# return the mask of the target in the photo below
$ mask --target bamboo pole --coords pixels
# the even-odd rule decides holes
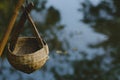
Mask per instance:
[[[20,9],[24,1],[25,0],[19,0],[14,10],[13,15],[11,18],[7,28],[4,35],[3,34],[2,40],[0,44],[0,56],[1,56],[6,45],[12,30],[17,17]]]

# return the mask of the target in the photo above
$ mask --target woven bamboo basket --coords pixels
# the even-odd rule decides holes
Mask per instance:
[[[12,35],[10,43],[8,45],[8,53],[7,57],[10,64],[16,69],[26,73],[31,73],[39,69],[44,65],[48,58],[48,55],[49,51],[47,43],[42,39],[35,25],[35,24],[32,19],[29,13],[31,9],[32,5],[33,4],[31,4],[27,6],[24,11],[22,16],[21,16],[20,20],[18,24],[13,32],[14,34]],[[32,25],[32,27],[34,34],[35,37],[19,37],[19,35],[22,30],[23,25],[24,25],[27,18],[28,18],[29,21]]]
[[[41,46],[38,45],[38,40],[37,42],[36,38],[24,37],[19,37],[17,43],[16,43],[14,51],[11,50],[10,43],[8,46],[9,53],[8,54],[8,60],[12,66],[16,69],[26,73],[31,73],[41,68],[45,63],[48,58],[48,52],[49,54],[48,46],[45,41],[44,42],[43,40],[44,44],[43,48],[41,44]]]

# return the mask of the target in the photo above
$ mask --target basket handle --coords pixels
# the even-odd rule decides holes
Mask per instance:
[[[43,48],[45,44],[44,43],[41,36],[40,35],[37,29],[35,24],[30,15],[28,11],[26,9],[26,15],[29,21],[32,25],[32,28],[36,37],[38,42],[39,42],[40,45],[41,43]]]
[[[14,50],[15,45],[18,39],[18,37],[23,28],[24,25],[27,19],[26,15],[26,11],[27,9],[28,13],[31,11],[34,5],[35,4],[32,3],[28,4],[25,8],[25,9],[22,14],[18,23],[17,26],[14,27],[13,32],[11,35],[11,41],[10,39],[11,45],[11,50]]]

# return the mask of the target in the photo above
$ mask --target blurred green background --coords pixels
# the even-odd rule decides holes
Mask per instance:
[[[36,24],[39,31],[42,36],[46,39],[50,49],[49,59],[42,69],[39,70],[29,75],[23,73],[14,69],[8,62],[6,58],[7,51],[6,48],[3,55],[0,59],[0,80],[120,80],[120,56],[120,21],[120,1],[118,0],[30,0],[34,2],[35,6],[33,10],[31,11],[31,15]],[[6,29],[7,24],[8,24],[14,8],[17,1],[9,0],[0,0],[0,41]],[[31,25],[27,22],[25,25],[24,30],[25,31],[21,33],[21,36],[32,36],[32,32],[30,28]],[[19,17],[18,18],[15,24],[17,24]]]

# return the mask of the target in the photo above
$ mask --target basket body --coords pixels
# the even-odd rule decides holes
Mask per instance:
[[[45,44],[42,48],[40,45],[39,46],[37,41],[36,38],[20,37],[19,39],[18,37],[17,44],[16,43],[15,48],[12,52],[10,46],[12,45],[8,45],[8,50],[9,52],[7,58],[8,56],[8,60],[11,65],[16,69],[26,73],[31,73],[39,69],[44,65],[48,58],[49,48],[48,50],[48,46],[45,42],[44,44]]]

